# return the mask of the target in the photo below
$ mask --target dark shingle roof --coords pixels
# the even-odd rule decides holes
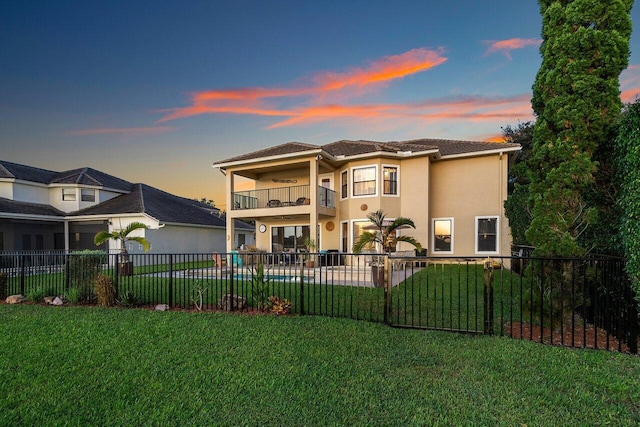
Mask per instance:
[[[115,197],[98,205],[87,208],[71,213],[70,216],[96,215],[113,215],[131,213],[145,213],[161,222],[204,225],[225,228],[225,216],[218,215],[218,210],[200,202],[182,197],[176,196],[145,184],[134,184],[130,193]],[[253,230],[253,226],[236,220],[236,227],[240,229],[248,229]]]
[[[94,169],[86,167],[62,172],[57,172],[0,160],[0,178],[9,178],[46,184],[75,184],[95,186],[122,191],[130,191],[132,183]]]
[[[295,142],[289,142],[272,147],[227,159],[226,160],[214,163],[214,167],[217,164],[246,160],[291,154],[313,150],[316,150],[322,147],[311,144]]]
[[[438,150],[442,156],[478,153],[501,149],[511,149],[518,148],[519,144],[489,142],[434,139],[424,139],[403,141],[382,142],[361,140],[357,141],[342,140],[320,146],[295,142],[283,144],[278,146],[245,154],[214,163],[214,166],[227,163],[246,160],[254,160],[262,158],[320,149],[333,156],[356,156],[379,152],[384,153],[411,152],[415,153]]]
[[[39,215],[57,217],[63,218],[66,214],[50,205],[16,201],[4,198],[0,198],[0,212],[5,213],[29,215]]]
[[[20,180],[30,181],[40,183],[47,184],[56,176],[57,172],[33,167],[0,160],[0,178],[12,178]]]

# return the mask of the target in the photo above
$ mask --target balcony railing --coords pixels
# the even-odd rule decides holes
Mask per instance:
[[[233,199],[233,205],[232,210],[239,210],[283,207],[294,206],[302,206],[310,204],[310,185],[299,185],[301,186],[282,187],[236,192],[232,193]],[[335,208],[335,191],[322,187],[318,187],[318,200],[319,206],[330,208]]]

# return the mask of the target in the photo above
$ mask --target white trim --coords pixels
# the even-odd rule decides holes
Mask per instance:
[[[476,254],[481,255],[498,255],[500,252],[500,216],[496,215],[475,216],[475,222],[474,245],[474,250]],[[478,244],[478,225],[480,219],[496,219],[496,251],[479,251]]]
[[[350,194],[349,187],[349,168],[346,168],[340,171],[340,201],[348,199]],[[342,179],[342,174],[346,172],[347,179],[346,186],[347,190],[346,195],[344,198],[342,195],[342,188],[343,184]]]
[[[260,163],[284,159],[300,157],[305,157],[314,155],[318,154],[327,155],[327,157],[333,157],[329,154],[324,152],[321,148],[307,150],[286,154],[264,157],[260,157],[234,161],[224,163],[220,163],[212,164],[212,168],[225,169],[234,166],[242,166],[249,165],[255,163]]]
[[[350,186],[351,191],[349,193],[352,198],[358,198],[377,197],[379,193],[378,190],[379,181],[378,178],[379,172],[377,164],[368,164],[370,165],[351,166],[349,175],[351,179]],[[374,178],[375,182],[374,187],[375,192],[372,194],[355,195],[353,191],[353,187],[355,183],[353,175],[355,170],[364,169],[370,169],[371,167],[374,171],[375,176]]]
[[[487,155],[501,154],[504,153],[520,151],[522,149],[519,147],[510,147],[512,148],[506,147],[508,148],[503,148],[491,150],[479,151],[449,155],[444,155],[440,157],[440,160],[445,160],[458,158],[471,157],[477,157]]]
[[[349,241],[350,227],[349,220],[343,220],[345,221],[340,221],[339,242],[340,250],[342,252],[344,248],[342,246],[344,238],[343,231],[343,224],[347,225],[346,235],[347,233],[346,239],[347,237],[347,247],[345,251],[343,252],[350,253],[352,252],[352,247],[353,246],[349,247]]]
[[[380,184],[381,189],[380,193],[382,197],[400,197],[400,165],[394,164],[381,164],[380,182],[381,186]],[[396,188],[396,194],[384,194],[384,168],[395,168],[397,173]]]
[[[455,223],[453,217],[439,217],[437,218],[432,218],[431,223],[432,232],[431,235],[431,252],[434,254],[454,254],[454,244],[455,240],[454,237]],[[445,221],[448,220],[451,222],[451,243],[450,241],[451,246],[450,251],[442,251],[436,250],[435,239],[435,234],[436,230],[435,221]]]

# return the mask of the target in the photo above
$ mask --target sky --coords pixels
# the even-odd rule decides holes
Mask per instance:
[[[388,141],[430,138],[500,141],[502,127],[532,120],[531,89],[540,64],[541,17],[535,0],[254,1],[169,1],[64,1],[0,0],[0,159],[58,171],[88,166],[133,182],[142,182],[183,197],[211,199],[224,209],[224,176],[210,165],[230,157],[292,141],[322,145],[342,139]],[[632,102],[640,92],[640,33],[632,33],[630,64],[620,77],[623,101]],[[634,24],[640,23],[640,7],[637,3],[631,12]]]

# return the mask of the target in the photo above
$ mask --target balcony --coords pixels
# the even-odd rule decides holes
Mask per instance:
[[[301,185],[299,186],[270,188],[266,189],[235,192],[232,193],[233,203],[232,210],[242,210],[299,206],[309,205],[311,200],[310,197],[310,185]],[[320,207],[335,209],[335,192],[325,187],[318,187],[318,202]]]

